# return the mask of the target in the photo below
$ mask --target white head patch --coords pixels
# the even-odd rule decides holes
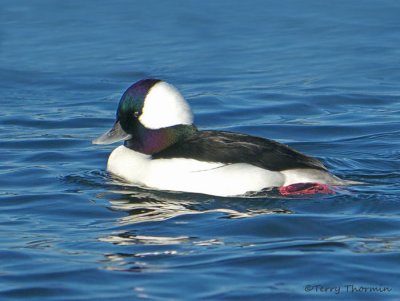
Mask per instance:
[[[189,125],[193,123],[193,115],[189,106],[185,99],[175,87],[165,82],[162,81],[155,84],[149,91],[145,99],[141,117],[140,115],[139,120],[147,129],[158,129],[183,124]]]

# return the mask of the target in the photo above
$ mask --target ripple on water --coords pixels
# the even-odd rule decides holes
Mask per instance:
[[[149,6],[147,1],[66,1],[55,4],[48,0],[26,1],[2,0],[0,11],[1,76],[0,146],[0,300],[182,300],[400,300],[398,288],[399,236],[399,99],[398,34],[398,0],[370,1],[362,7],[358,1],[312,3],[302,2],[268,2],[192,1],[182,5],[174,0]],[[90,141],[108,129],[114,121],[116,107],[123,91],[136,80],[150,77],[165,79],[178,87],[192,105],[199,128],[237,131],[276,140],[322,160],[335,175],[365,184],[337,189],[335,194],[285,198],[270,190],[234,198],[151,190],[123,183],[105,172],[106,159],[114,146],[93,146]],[[329,287],[349,284],[392,287],[391,293],[364,294],[305,292],[305,285],[319,285]]]

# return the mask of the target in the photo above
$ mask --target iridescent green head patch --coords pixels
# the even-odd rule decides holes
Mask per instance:
[[[161,81],[157,79],[145,79],[137,82],[132,85],[125,91],[120,100],[119,105],[117,111],[117,120],[119,120],[124,130],[128,130],[132,128],[137,121],[137,119],[142,113],[145,98],[149,91],[156,83]]]

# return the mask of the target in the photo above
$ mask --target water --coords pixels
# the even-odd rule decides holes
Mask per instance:
[[[20,1],[2,0],[0,7],[0,125],[0,300],[7,300],[268,300],[399,300],[400,224],[399,174],[400,112],[400,4],[396,1],[319,1],[241,1],[111,1]],[[113,146],[94,146],[89,142],[112,125],[118,98],[130,84],[144,77],[159,77],[176,85],[191,103],[198,127],[238,131],[278,140],[319,158],[338,176],[368,183],[327,196],[285,198],[268,195],[251,198],[223,198],[192,194],[159,192],[124,186],[114,181],[105,171],[105,162]],[[352,288],[380,288],[380,292],[354,292]]]

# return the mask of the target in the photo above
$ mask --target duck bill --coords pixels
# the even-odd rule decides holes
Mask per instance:
[[[124,131],[121,126],[119,121],[117,121],[114,125],[112,129],[92,141],[93,144],[109,144],[123,140],[128,140],[132,138],[132,136]]]

